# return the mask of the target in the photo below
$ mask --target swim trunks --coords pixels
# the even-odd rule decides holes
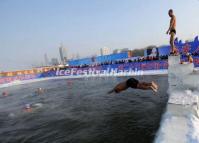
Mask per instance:
[[[126,81],[127,86],[133,88],[137,88],[137,86],[139,82],[139,81],[133,78],[131,78]]]
[[[175,29],[171,29],[170,31],[170,35],[172,32],[176,34],[176,30]]]

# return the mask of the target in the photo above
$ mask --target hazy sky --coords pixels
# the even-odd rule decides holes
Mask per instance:
[[[105,46],[112,49],[119,48],[128,48],[132,49],[137,48],[141,48],[153,44],[157,45],[168,44],[168,36],[165,34],[168,27],[169,19],[167,12],[169,8],[173,8],[177,18],[177,36],[181,39],[191,39],[199,34],[199,0],[0,0],[0,70],[12,70],[26,68],[30,67],[31,65],[41,63],[44,59],[44,54],[47,53],[49,58],[55,57],[59,57],[59,53],[58,48],[61,42],[67,48],[69,56],[70,55],[78,53],[81,57],[99,53],[99,49]]]

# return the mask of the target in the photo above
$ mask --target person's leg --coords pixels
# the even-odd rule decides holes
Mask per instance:
[[[152,85],[148,84],[144,82],[142,82],[138,84],[137,87],[139,89],[147,90],[151,89]]]
[[[151,86],[146,85],[141,83],[141,85],[140,83],[137,87],[137,89],[147,90],[150,90],[151,88]]]
[[[158,85],[153,81],[152,82],[152,86],[156,89],[158,89]]]
[[[174,53],[175,51],[175,47],[174,42],[175,34],[176,33],[172,32],[170,34],[170,40],[171,52]]]
[[[142,84],[146,86],[152,86],[152,83],[143,82],[139,82]]]
[[[155,87],[151,86],[151,89],[155,92],[157,92],[157,89]]]
[[[149,83],[141,82],[143,83],[139,83],[137,87],[137,89],[148,90],[154,90],[152,91],[157,92],[157,89],[151,84],[153,83]]]
[[[143,82],[139,82],[142,84],[146,86],[150,86],[149,87],[151,86],[156,89],[158,89],[158,88],[157,84],[153,81],[151,83]]]

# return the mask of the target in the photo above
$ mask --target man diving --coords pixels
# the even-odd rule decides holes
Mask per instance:
[[[166,33],[167,34],[171,35],[170,36],[170,42],[171,50],[170,54],[173,55],[177,55],[177,49],[175,48],[174,41],[176,33],[176,18],[174,14],[172,9],[170,9],[168,13],[168,15],[172,18],[170,20],[170,24],[169,28]]]
[[[135,89],[150,90],[154,90],[152,91],[157,92],[158,88],[158,85],[154,82],[153,81],[149,83],[145,82],[141,82],[134,78],[131,78],[126,81],[122,82],[115,86],[115,88],[108,92],[109,94],[114,92],[116,93],[120,93],[120,92],[125,90],[129,88],[130,87]]]

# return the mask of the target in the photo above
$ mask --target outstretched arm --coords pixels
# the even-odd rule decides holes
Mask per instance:
[[[127,89],[129,87],[126,85],[126,81],[124,82],[122,82],[115,86],[117,87],[113,88],[110,92],[109,90],[108,94],[114,93],[112,92],[118,93],[122,91]]]
[[[110,94],[116,91],[113,89],[108,92],[108,94]]]

